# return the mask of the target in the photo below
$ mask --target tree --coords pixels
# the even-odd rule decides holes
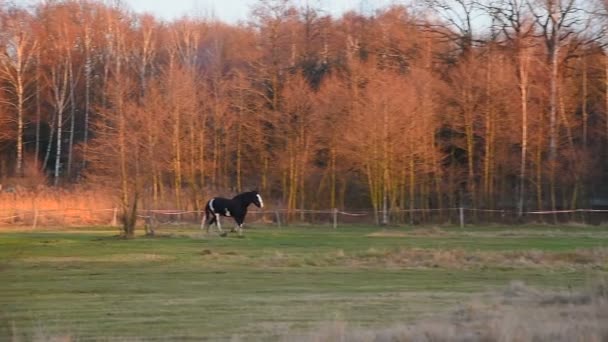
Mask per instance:
[[[284,100],[282,113],[275,119],[277,131],[282,132],[279,144],[282,148],[277,153],[288,165],[283,165],[284,179],[283,191],[288,211],[299,207],[304,210],[306,195],[306,182],[310,161],[317,138],[313,132],[317,132],[318,121],[313,110],[313,94],[306,80],[300,75],[296,74],[286,80],[281,96]]]
[[[538,26],[540,26],[545,45],[547,49],[547,62],[549,66],[549,141],[548,162],[550,169],[550,186],[551,206],[554,211],[556,208],[555,178],[558,149],[558,88],[559,58],[561,46],[575,31],[580,20],[581,8],[578,0],[527,0],[529,8],[533,15]]]
[[[134,236],[136,219],[137,204],[144,185],[143,170],[144,151],[142,142],[146,133],[144,123],[145,116],[138,104],[134,92],[134,82],[125,76],[114,80],[108,87],[109,93],[107,99],[106,106],[97,108],[98,115],[94,121],[95,137],[91,142],[90,150],[88,155],[90,167],[88,179],[107,186],[120,189],[119,193],[123,224],[123,233],[125,237],[130,238]]]
[[[497,24],[502,36],[510,46],[513,52],[512,57],[515,61],[518,85],[519,100],[521,115],[521,142],[519,176],[519,188],[517,205],[518,211],[518,215],[522,217],[526,195],[526,175],[528,152],[528,108],[530,80],[530,65],[532,57],[531,50],[534,44],[533,39],[534,28],[531,17],[526,11],[525,3],[519,0],[508,0],[510,1],[493,3],[489,8]]]
[[[23,175],[23,158],[24,144],[23,139],[25,122],[26,106],[34,96],[31,87],[35,79],[30,77],[37,52],[38,46],[37,38],[34,31],[30,15],[27,11],[17,8],[10,8],[7,13],[2,13],[0,20],[0,32],[4,32],[0,37],[4,40],[0,44],[3,48],[0,58],[0,77],[6,84],[4,91],[8,97],[5,103],[16,111],[16,154],[15,173],[18,177]]]

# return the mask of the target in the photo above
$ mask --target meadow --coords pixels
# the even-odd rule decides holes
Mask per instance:
[[[280,229],[262,226],[250,227],[243,238],[206,235],[195,227],[162,227],[154,238],[141,236],[128,240],[118,237],[115,227],[90,227],[20,231],[16,227],[0,230],[0,337],[10,341],[72,341],[225,340],[330,341],[339,339],[354,340],[442,340],[442,336],[465,340],[505,339],[525,333],[524,339],[536,337],[560,340],[607,338],[608,304],[608,226],[558,226],[540,225],[516,227],[488,226],[465,227],[344,227],[334,230],[329,227],[295,226]]]

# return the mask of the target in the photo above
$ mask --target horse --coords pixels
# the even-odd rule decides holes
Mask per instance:
[[[210,225],[214,223],[222,237],[224,237],[228,234],[221,229],[220,216],[233,217],[236,223],[236,230],[240,236],[242,236],[243,223],[246,215],[248,206],[252,203],[259,208],[263,208],[263,201],[261,195],[256,191],[251,191],[238,194],[231,199],[220,197],[211,198],[205,205],[205,213],[201,225],[201,230],[207,225],[207,232],[209,232]],[[231,230],[234,232],[235,228]]]

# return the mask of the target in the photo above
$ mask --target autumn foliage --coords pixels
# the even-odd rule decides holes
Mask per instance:
[[[28,166],[44,172],[48,185],[63,187],[77,183],[102,185],[116,194],[125,209],[137,201],[145,208],[171,207],[199,209],[208,195],[228,195],[255,188],[265,195],[269,204],[289,209],[374,208],[378,213],[401,209],[454,207],[540,209],[589,208],[608,195],[607,163],[608,143],[608,57],[605,48],[606,9],[601,1],[543,0],[466,1],[422,1],[423,7],[394,6],[367,13],[348,12],[337,19],[314,7],[287,0],[260,0],[253,6],[248,23],[228,24],[208,17],[186,17],[168,22],[100,1],[43,1],[29,7],[0,2],[0,176],[5,184],[18,183]]]

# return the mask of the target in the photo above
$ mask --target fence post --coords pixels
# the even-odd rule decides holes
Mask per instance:
[[[34,211],[34,215],[32,229],[36,229],[37,225],[38,214],[38,210],[36,208]]]
[[[463,207],[460,207],[459,210],[459,214],[460,228],[464,228],[464,211]]]
[[[275,215],[277,223],[279,228],[281,228],[281,223],[280,214],[278,210],[275,210]]]
[[[198,214],[199,216],[200,214],[201,220],[201,230],[205,229],[205,221],[207,221],[204,213],[197,212]]]
[[[116,206],[113,210],[113,216],[111,224],[114,227],[118,226],[117,225],[117,210]]]
[[[335,208],[333,210],[333,229],[337,229],[338,223],[338,210],[339,209]]]

